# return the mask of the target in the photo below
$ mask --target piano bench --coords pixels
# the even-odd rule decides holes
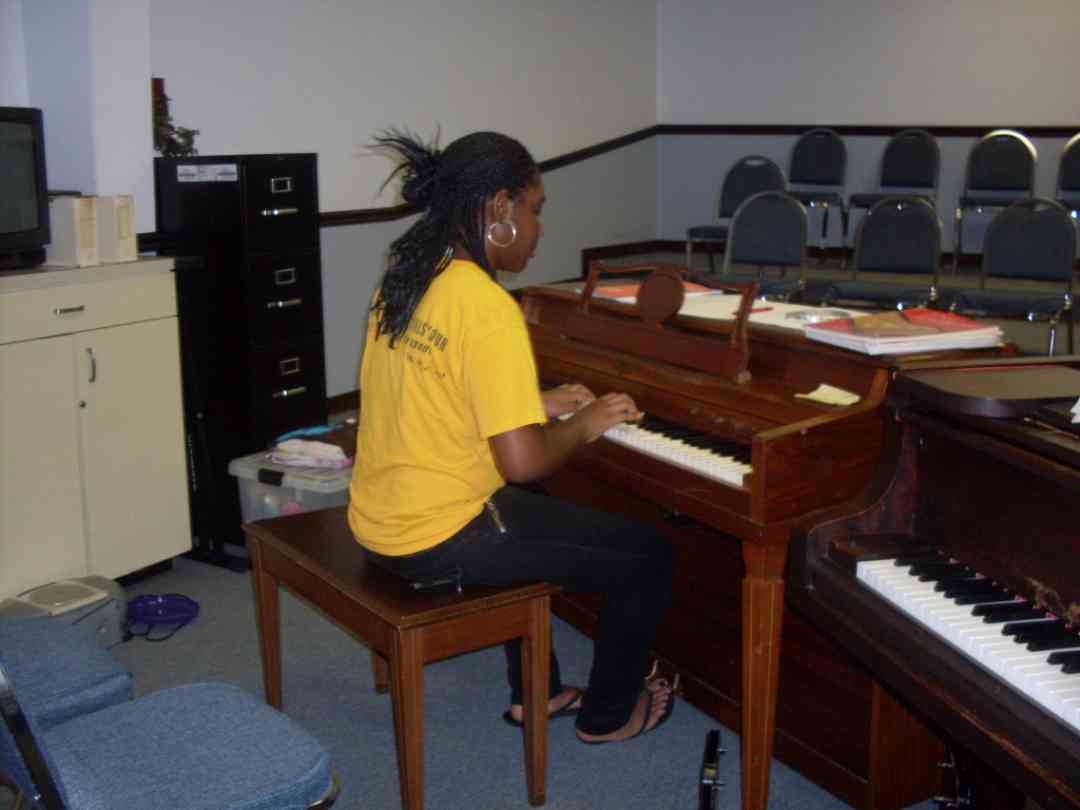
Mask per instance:
[[[317,607],[371,648],[375,689],[392,694],[402,806],[406,810],[423,808],[423,669],[426,664],[522,637],[524,688],[524,746],[529,803],[537,807],[545,802],[547,755],[547,710],[550,657],[550,597],[560,589],[547,583],[530,583],[504,587],[470,586],[459,589],[415,589],[411,583],[371,563],[348,527],[344,506],[245,523],[244,528],[251,555],[261,641],[264,687],[269,704],[282,707],[278,584]]]

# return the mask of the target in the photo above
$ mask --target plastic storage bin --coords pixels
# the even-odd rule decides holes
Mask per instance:
[[[245,522],[288,514],[312,511],[347,504],[348,490],[352,471],[351,467],[342,469],[309,468],[272,464],[269,452],[261,452],[232,460],[229,465],[229,473],[237,478],[242,518]]]

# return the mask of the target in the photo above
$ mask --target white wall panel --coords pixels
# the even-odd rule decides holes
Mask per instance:
[[[196,144],[201,153],[312,151],[319,152],[321,209],[328,212],[393,204],[392,195],[378,193],[388,165],[365,148],[376,129],[405,125],[426,138],[442,128],[442,144],[476,129],[497,129],[521,139],[541,161],[655,124],[656,13],[654,0],[599,0],[587,4],[571,0],[450,0],[441,4],[392,0],[320,0],[303,4],[285,0],[240,0],[232,4],[208,0],[151,0],[152,74],[164,78],[177,124],[201,131]]]

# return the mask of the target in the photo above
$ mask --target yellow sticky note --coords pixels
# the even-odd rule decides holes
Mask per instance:
[[[801,393],[795,394],[795,398],[802,398],[827,404],[844,406],[854,404],[860,401],[861,397],[853,392],[826,384],[819,384],[814,390],[808,393]]]

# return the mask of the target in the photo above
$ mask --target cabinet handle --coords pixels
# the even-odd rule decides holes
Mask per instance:
[[[279,309],[283,309],[298,306],[302,304],[303,299],[299,297],[294,298],[267,302],[266,306],[268,310]]]
[[[274,177],[270,179],[270,190],[272,194],[287,193],[292,191],[292,181],[291,177]]]
[[[296,278],[297,272],[295,267],[277,269],[274,273],[274,283],[278,286],[286,286],[296,283]]]
[[[289,376],[301,372],[301,359],[297,356],[284,359],[279,362],[279,372],[280,376]]]
[[[272,393],[272,399],[281,399],[296,396],[307,392],[307,386],[298,386],[292,388],[280,390]]]
[[[95,383],[97,376],[97,371],[96,358],[94,354],[93,349],[88,347],[86,351],[89,358],[90,365],[90,369],[88,381],[90,383]]]
[[[65,315],[76,314],[85,311],[85,305],[76,305],[78,306],[62,307],[57,307],[52,310],[55,316],[60,317]]]
[[[274,217],[298,214],[300,209],[295,207],[285,207],[283,208],[272,208],[262,209],[260,213],[265,217]]]

